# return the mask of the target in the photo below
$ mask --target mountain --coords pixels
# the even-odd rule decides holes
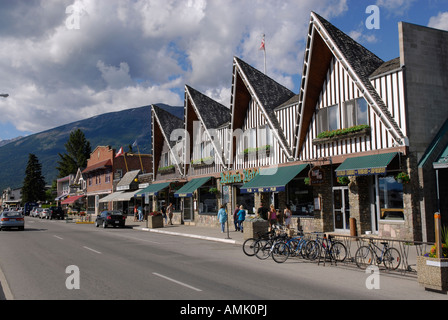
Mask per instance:
[[[137,140],[140,153],[144,154],[151,153],[151,109],[149,105],[137,108],[129,109],[117,112],[113,112],[78,121],[25,137],[17,139],[0,147],[0,192],[10,186],[12,189],[21,187],[25,176],[25,171],[30,152],[37,156],[42,167],[42,173],[48,185],[57,177],[58,173],[56,169],[59,158],[58,153],[66,153],[64,145],[68,140],[71,131],[79,128],[83,131],[93,150],[98,146],[105,146],[109,145],[117,150],[122,146],[125,150]],[[156,104],[165,110],[183,119],[183,107],[174,107],[162,104]]]

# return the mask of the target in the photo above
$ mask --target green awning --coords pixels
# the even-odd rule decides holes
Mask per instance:
[[[174,195],[176,197],[180,197],[184,198],[193,196],[193,192],[209,181],[212,177],[202,177],[204,178],[199,178],[191,180],[178,190]]]
[[[447,144],[441,154],[438,158],[437,161],[433,163],[434,170],[435,169],[444,169],[448,168],[448,144]]]
[[[285,186],[308,166],[307,164],[298,165],[283,167],[275,167],[271,168],[261,169],[258,175],[250,181],[244,184],[239,190],[243,193],[272,192],[285,191]]]
[[[141,190],[135,194],[135,196],[139,196],[141,195],[148,194],[151,196],[157,196],[160,191],[168,187],[171,184],[168,182],[166,183],[164,183],[152,184],[145,188],[146,189]]]
[[[374,175],[385,175],[387,172],[387,167],[398,154],[397,152],[393,153],[379,154],[374,155],[358,157],[350,158],[345,160],[336,170],[336,174],[338,177],[347,176]]]

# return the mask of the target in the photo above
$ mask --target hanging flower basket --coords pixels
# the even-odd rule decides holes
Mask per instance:
[[[348,177],[342,176],[344,177],[337,177],[337,182],[342,185],[348,185],[350,183],[350,179]]]
[[[396,177],[396,181],[399,183],[406,184],[410,182],[410,178],[408,174],[404,172],[399,173]]]

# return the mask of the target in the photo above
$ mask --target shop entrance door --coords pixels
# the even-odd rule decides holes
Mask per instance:
[[[334,221],[335,231],[347,231],[350,229],[350,225],[349,221],[350,217],[349,196],[349,191],[348,187],[334,187],[333,190],[334,212]]]
[[[184,198],[183,199],[183,221],[192,221],[193,215],[193,207],[192,209],[193,202],[192,198],[188,197]]]

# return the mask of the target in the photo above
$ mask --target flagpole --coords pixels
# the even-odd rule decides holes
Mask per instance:
[[[264,52],[264,74],[266,74],[266,47],[265,38],[265,34],[262,34],[262,40],[260,48],[260,50],[263,50]]]
[[[144,173],[142,161],[140,153],[138,143],[137,146],[140,162],[141,166],[142,174]]]
[[[123,154],[126,168],[126,172],[128,172],[128,170],[129,172],[127,163],[126,158],[126,152]]]

